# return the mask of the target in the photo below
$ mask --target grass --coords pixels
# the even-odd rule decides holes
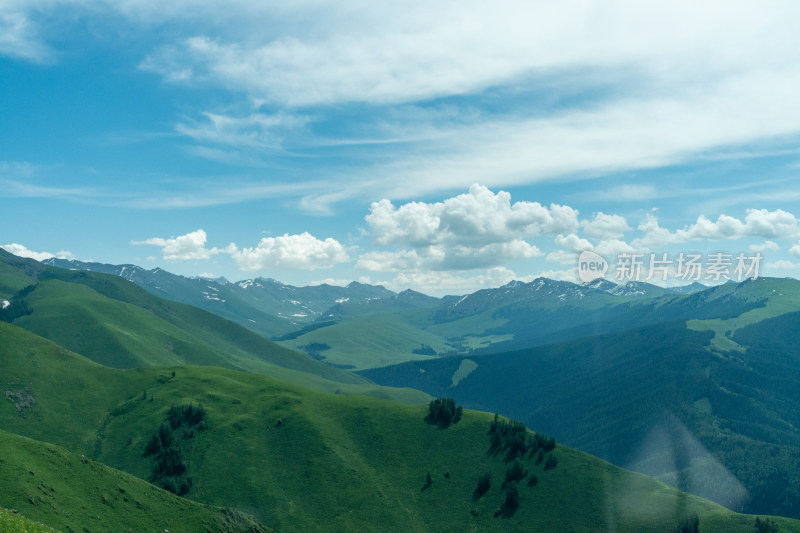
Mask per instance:
[[[301,350],[304,345],[315,343],[326,343],[330,348],[320,353],[328,362],[339,365],[347,365],[356,369],[374,368],[411,360],[427,359],[431,356],[412,353],[423,344],[429,345],[437,352],[447,351],[446,341],[439,336],[426,332],[410,323],[401,313],[386,313],[388,314],[369,315],[343,321],[325,328],[314,330],[289,341],[281,342],[285,346]]]
[[[463,359],[460,363],[458,369],[454,373],[451,380],[452,386],[455,387],[465,378],[471,373],[478,367],[477,363],[470,359]]]
[[[0,262],[0,298],[8,300],[24,287],[32,283],[32,279],[23,272],[1,261]]]
[[[745,349],[731,338],[738,329],[757,323],[763,320],[776,317],[786,313],[797,311],[800,307],[800,293],[797,289],[797,281],[775,278],[760,278],[745,285],[738,291],[738,295],[747,299],[754,299],[767,294],[768,298],[764,306],[747,311],[736,317],[727,319],[687,320],[687,328],[696,331],[712,331],[714,335],[710,342],[709,348],[721,352],[727,352],[734,351],[741,352]]]
[[[17,320],[15,324],[49,339],[74,352],[80,353],[101,364],[116,368],[129,368],[158,365],[167,366],[186,364],[219,366],[266,375],[326,392],[341,391],[354,394],[367,394],[415,403],[424,403],[430,398],[421,392],[380,387],[361,377],[315,360],[305,355],[278,345],[234,323],[193,307],[166,301],[151,295],[135,285],[115,276],[50,269],[66,279],[50,279],[39,283],[26,300],[34,312]]]
[[[125,494],[156,498],[149,504],[154,521],[176,516],[188,521],[197,506],[145,484],[139,493],[134,479],[101,466],[100,461],[144,479],[150,476],[154,460],[141,452],[173,404],[202,403],[207,413],[205,431],[176,430],[193,485],[187,497],[204,504],[238,509],[281,531],[455,531],[563,531],[567,530],[671,532],[680,518],[697,513],[706,531],[751,532],[753,517],[743,517],[702,499],[682,493],[648,477],[628,472],[588,455],[559,446],[553,453],[559,458],[557,468],[546,471],[530,457],[524,465],[540,479],[536,487],[520,482],[520,508],[507,516],[496,515],[505,500],[501,485],[507,466],[503,456],[490,453],[488,431],[491,415],[465,410],[462,420],[446,429],[425,423],[426,407],[401,404],[358,395],[326,394],[258,375],[211,367],[184,366],[115,370],[102,367],[14,326],[0,323],[0,364],[3,387],[27,388],[36,401],[30,409],[18,411],[11,400],[0,402],[0,424],[11,431],[66,447],[93,460],[88,463],[52,445],[37,446],[22,438],[5,434],[2,471],[9,479],[0,486],[0,502],[44,523],[60,527],[69,517],[91,521],[102,512],[121,512],[132,521],[140,515],[123,500]],[[479,477],[489,471],[493,484],[482,498],[472,497]],[[67,498],[71,487],[90,500],[91,505]],[[786,521],[786,531],[800,531],[795,521]],[[98,482],[98,476],[108,476],[114,483]],[[423,491],[428,472],[433,482]],[[139,531],[153,529],[130,526]]]
[[[58,533],[57,531],[49,527],[39,523],[31,521],[15,512],[4,509],[0,509],[0,531],[7,533]]]
[[[64,531],[122,532],[129,531],[216,532],[252,531],[268,531],[263,527],[259,529],[253,521],[243,516],[238,527],[231,524],[224,509],[201,504],[175,496],[129,474],[121,472],[58,447],[0,431],[0,446],[3,450],[0,472],[0,498],[3,504],[17,509],[24,515]],[[48,527],[21,520],[12,513],[3,512],[0,516],[0,531],[53,531]]]

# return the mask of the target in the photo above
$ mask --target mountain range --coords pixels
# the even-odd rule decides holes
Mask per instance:
[[[730,511],[797,517],[800,444],[794,410],[800,377],[796,340],[800,317],[800,281],[768,279],[711,287],[698,285],[673,290],[635,283],[619,285],[601,280],[583,286],[544,278],[442,299],[366,285],[295,287],[262,278],[237,282],[185,278],[157,269],[19,258],[0,250],[0,382],[6,401],[0,404],[0,439],[6,452],[0,460],[0,509],[0,521],[31,519],[61,530],[113,531],[115,522],[137,530],[204,531],[465,531],[585,530],[590,531],[675,531],[698,518],[702,531],[755,531],[755,517]],[[453,398],[466,409],[445,424],[434,420],[432,396]],[[778,516],[759,523],[800,532],[800,522]],[[545,433],[560,443],[550,448]]]

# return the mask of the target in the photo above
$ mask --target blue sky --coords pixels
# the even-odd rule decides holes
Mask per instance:
[[[797,277],[800,270],[800,43],[796,27],[800,6],[793,2],[557,2],[408,2],[389,6],[373,2],[341,2],[5,0],[0,5],[0,213],[0,246],[38,259],[49,255],[162,268],[185,275],[223,275],[234,280],[264,275],[295,284],[357,280],[437,294],[460,293],[540,276],[574,280],[578,252],[592,248],[611,261],[620,253],[762,253],[761,275]]]

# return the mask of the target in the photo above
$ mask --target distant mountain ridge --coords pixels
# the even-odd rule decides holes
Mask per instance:
[[[53,258],[43,261],[44,264],[70,270],[86,270],[120,276],[135,283],[155,295],[201,308],[238,323],[268,338],[280,336],[299,329],[321,317],[328,309],[346,301],[361,302],[394,296],[395,293],[381,286],[375,286],[354,282],[345,287],[322,284],[317,286],[297,287],[285,284],[270,278],[255,278],[232,282],[225,279],[191,278],[173,274],[160,268],[149,270],[133,265],[116,265]]]
[[[664,288],[642,282],[615,283],[602,279],[581,285],[570,282],[539,278],[529,282],[513,281],[497,288],[482,289],[467,295],[436,298],[411,290],[396,293],[383,287],[353,282],[345,287],[326,285],[299,287],[285,284],[270,278],[253,278],[235,282],[179,276],[158,268],[149,270],[133,265],[110,265],[61,259],[47,259],[44,264],[70,269],[97,271],[124,277],[157,296],[198,307],[233,321],[255,332],[330,363],[348,368],[367,368],[438,355],[498,352],[574,338],[583,334],[582,325],[603,323],[607,327],[630,320],[645,325],[649,314],[640,312],[656,299],[681,298],[710,288],[698,283],[679,288]]]
[[[150,272],[125,266],[115,272],[160,280],[154,291],[190,287],[194,297],[213,305],[229,302],[222,291],[233,286],[257,298],[271,298],[308,319],[297,336],[282,343],[339,366],[372,368],[358,376],[288,351],[208,312],[166,300],[118,276],[77,269],[66,270],[0,252],[0,297],[9,300],[9,309],[21,311],[5,330],[8,365],[28,363],[14,352],[37,342],[17,326],[111,366],[137,369],[126,374],[168,387],[202,389],[220,377],[242,383],[251,380],[212,366],[176,372],[145,369],[153,365],[196,364],[221,366],[286,378],[286,369],[315,375],[316,388],[346,396],[352,391],[386,396],[399,389],[370,388],[370,379],[387,385],[412,386],[439,396],[451,396],[470,406],[518,417],[586,450],[655,475],[679,487],[703,494],[735,508],[797,516],[800,443],[796,430],[800,421],[794,412],[800,380],[795,357],[783,352],[794,350],[800,305],[800,281],[767,279],[726,284],[684,294],[643,283],[613,284],[601,281],[583,285],[541,278],[526,283],[517,281],[460,297],[433,298],[413,291],[399,293],[360,284],[343,287],[293,287],[260,277],[235,283],[178,277],[157,268]],[[238,385],[229,390],[221,381],[213,388],[229,392],[202,396],[204,401],[218,406],[236,432],[258,427],[257,438],[285,424],[284,418],[264,423],[262,413],[312,399],[306,392],[277,393],[247,421],[239,418]],[[125,423],[102,422],[102,432],[83,429],[82,442],[89,447],[111,437],[132,468],[142,468],[141,452],[123,451],[132,438]],[[96,412],[127,415],[141,395],[143,383],[130,385],[117,406],[95,405]],[[22,374],[8,382],[11,401],[27,398],[25,384],[32,382]],[[732,478],[742,480],[723,496],[715,492]],[[334,305],[319,314],[319,301],[336,297]],[[259,377],[249,386],[260,395],[267,389]],[[691,468],[699,466],[711,475],[698,477]],[[493,354],[510,345],[521,350]],[[476,431],[471,438],[485,438],[485,429]],[[350,444],[342,440],[341,449],[349,456]],[[338,431],[321,417],[326,431]],[[418,361],[395,366],[386,365],[411,359]],[[54,346],[55,360],[64,355]],[[287,396],[303,396],[294,404]]]
[[[370,285],[353,281],[345,287],[324,284],[301,287],[285,284],[272,278],[260,277],[231,282],[224,278],[187,277],[174,274],[160,268],[148,270],[133,264],[115,265],[69,259],[49,258],[43,264],[71,270],[85,270],[115,275],[136,283],[153,294],[179,302],[196,306],[234,321],[268,337],[279,337],[298,330],[315,321],[330,322],[361,315],[441,306],[440,317],[448,313],[455,315],[469,313],[464,309],[486,308],[530,299],[533,295],[554,296],[564,302],[583,299],[589,289],[615,296],[630,298],[660,296],[666,294],[687,294],[709,288],[698,283],[683,287],[663,288],[645,282],[630,282],[618,284],[602,279],[584,285],[540,278],[527,283],[514,281],[496,289],[483,289],[467,295],[437,298],[409,289],[398,294],[380,285]]]
[[[463,355],[407,362],[393,366],[363,370],[362,374],[383,385],[414,387],[437,396],[451,396],[471,408],[504,413],[540,428],[564,442],[618,464],[656,476],[672,484],[746,512],[800,516],[800,417],[795,406],[800,400],[800,280],[761,278],[740,283],[729,283],[686,295],[667,294],[626,306],[599,309],[592,322],[563,331],[561,341],[502,353]],[[527,324],[536,324],[540,317],[516,307],[516,312]],[[574,307],[572,321],[582,319]]]

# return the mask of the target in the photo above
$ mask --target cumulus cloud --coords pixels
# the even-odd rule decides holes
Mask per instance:
[[[500,262],[521,259],[529,259],[543,254],[536,246],[520,239],[507,242],[493,243],[482,246],[466,246],[458,244],[426,246],[418,250],[403,250],[391,252],[387,251],[368,252],[361,255],[357,263],[357,267],[375,271],[394,271],[424,269],[447,270],[465,270],[495,266]]]
[[[800,222],[792,213],[779,209],[772,211],[765,209],[748,209],[744,221],[721,213],[715,222],[703,215],[699,216],[695,223],[673,232],[660,226],[656,215],[652,213],[647,214],[645,220],[637,227],[645,234],[632,242],[633,246],[641,249],[648,250],[671,244],[703,240],[732,240],[750,237],[773,238],[793,238],[800,235]]]
[[[777,243],[773,241],[767,240],[765,242],[757,244],[753,244],[749,245],[749,250],[756,252],[774,251],[778,251],[780,249]]]
[[[634,246],[618,239],[610,239],[608,240],[600,241],[595,248],[595,251],[611,263],[615,262],[618,256],[623,253],[637,253],[638,251]]]
[[[63,250],[54,254],[46,251],[40,252],[33,251],[21,244],[15,243],[10,243],[12,244],[0,245],[1,248],[10,253],[19,257],[30,258],[39,261],[55,257],[61,259],[71,259],[75,257],[71,252]]]
[[[557,262],[565,264],[575,263],[580,252],[593,249],[593,245],[587,240],[579,237],[575,234],[559,235],[555,238],[555,244],[562,248],[547,254],[547,260],[553,262]]]
[[[618,239],[622,237],[624,233],[632,229],[628,224],[625,218],[619,215],[612,214],[610,215],[602,212],[598,212],[592,221],[582,221],[584,235],[590,238],[599,239]]]
[[[553,204],[547,207],[535,202],[523,201],[512,203],[510,194],[503,191],[496,193],[476,183],[466,193],[436,203],[410,202],[397,207],[387,199],[373,203],[366,218],[375,244],[385,246],[398,246],[400,250],[372,252],[361,256],[358,267],[386,271],[419,268],[464,270],[496,266],[504,261],[530,258],[542,255],[541,251],[526,239],[539,236],[575,232],[579,226],[577,211],[568,206]]]
[[[794,263],[788,260],[778,260],[778,261],[767,263],[766,266],[769,269],[781,270],[785,270],[800,269],[800,263]]]
[[[330,267],[336,264],[348,262],[350,259],[343,245],[333,238],[318,239],[307,232],[301,234],[262,238],[256,247],[239,249],[231,254],[240,270],[253,271],[271,269],[296,269],[309,270]]]
[[[151,238],[141,241],[130,241],[134,245],[148,245],[157,246],[162,248],[162,255],[165,260],[174,261],[208,259],[214,255],[225,252],[232,253],[235,249],[235,245],[232,244],[223,249],[206,247],[207,235],[203,228],[177,237],[166,238]]]

